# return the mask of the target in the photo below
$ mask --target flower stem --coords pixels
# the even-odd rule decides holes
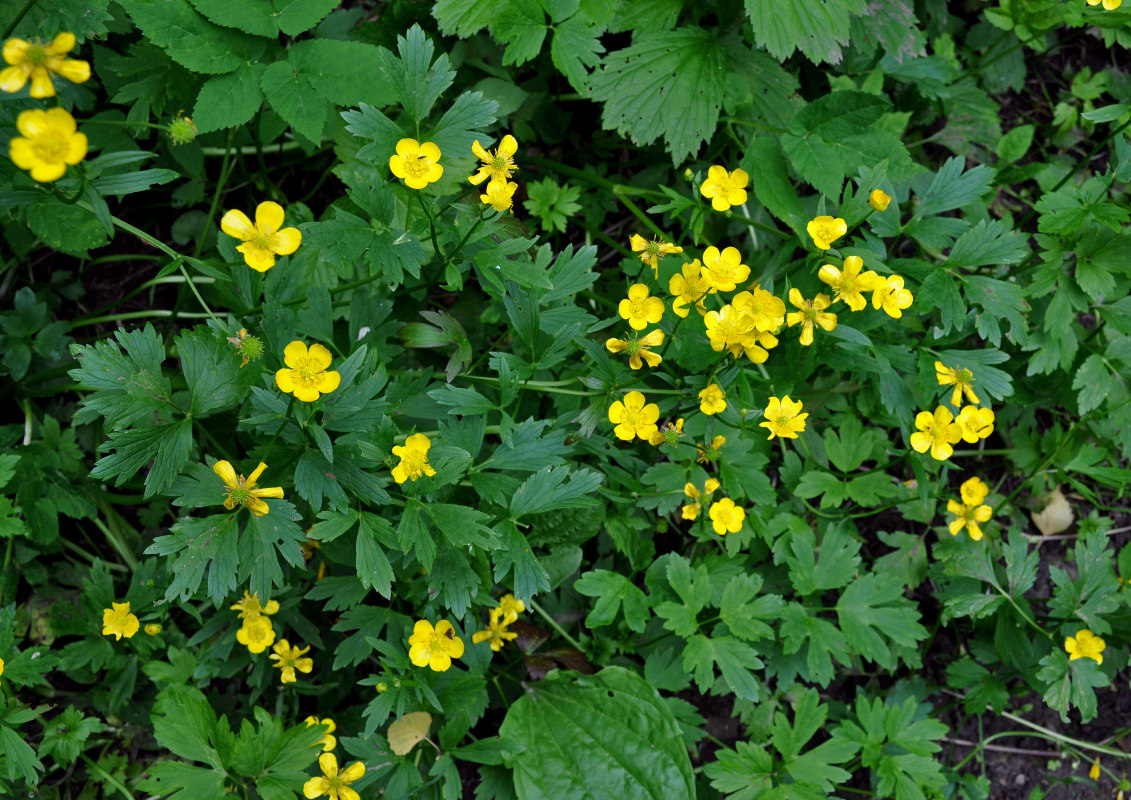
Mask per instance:
[[[532,599],[528,599],[527,602],[532,610],[539,614],[553,629],[576,649],[583,652],[583,646],[562,628],[557,621]]]

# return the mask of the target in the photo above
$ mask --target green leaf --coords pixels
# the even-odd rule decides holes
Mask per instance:
[[[585,68],[595,69],[601,65],[601,55],[606,51],[599,38],[603,30],[582,14],[577,14],[563,23],[555,25],[550,50],[551,58],[554,65],[567,79],[572,87],[578,92],[584,94],[588,92],[590,72]]]
[[[383,67],[383,72],[396,99],[408,115],[417,123],[428,117],[435,103],[447,88],[451,86],[456,72],[450,68],[448,56],[442,52],[433,63],[434,45],[418,25],[413,25],[404,36],[397,36],[399,57],[382,48],[379,54]],[[388,104],[387,98],[381,104]]]
[[[119,196],[144,191],[155,185],[162,185],[170,182],[180,177],[179,173],[168,169],[146,169],[119,175],[105,176],[98,177],[92,181],[93,186],[100,194],[105,196],[114,195]]]
[[[720,605],[720,618],[735,635],[741,639],[749,641],[772,637],[774,633],[769,623],[761,620],[777,620],[783,607],[782,597],[776,594],[757,596],[763,586],[763,578],[756,573],[736,576],[729,581],[723,592]]]
[[[531,684],[528,691],[511,705],[499,731],[502,736],[524,744],[525,749],[506,758],[507,765],[514,770],[514,786],[520,798],[581,797],[616,797],[622,800],[665,800],[695,797],[695,784],[689,756],[674,714],[655,689],[636,673],[620,667],[607,667],[594,676],[578,676],[559,669],[545,679]]]
[[[546,569],[532,551],[531,545],[525,536],[511,520],[505,520],[498,525],[501,548],[494,553],[495,568],[493,577],[496,582],[501,582],[508,573],[512,574],[512,589],[516,597],[524,600],[532,597],[537,593],[551,590],[550,578]]]
[[[169,568],[173,577],[164,594],[166,601],[189,602],[199,587],[207,569],[208,573],[207,594],[218,608],[227,596],[236,589],[239,560],[237,551],[238,531],[235,514],[228,513],[200,518],[184,517],[171,528],[168,535],[159,536],[143,551],[148,555],[172,556],[179,553]]]
[[[240,581],[250,579],[249,591],[259,596],[262,603],[272,596],[272,587],[284,587],[283,571],[278,560],[279,555],[293,567],[302,567],[304,563],[301,546],[307,540],[304,532],[294,520],[300,517],[292,504],[284,500],[267,499],[271,511],[263,516],[250,515],[250,522],[239,542],[240,568]]]
[[[996,148],[996,152],[1000,161],[1005,164],[1014,164],[1026,155],[1031,145],[1035,130],[1035,125],[1020,125],[1007,132],[999,141]]]
[[[73,707],[65,707],[60,714],[45,724],[38,753],[41,757],[52,755],[59,766],[68,766],[73,763],[84,749],[83,745],[91,735],[101,732],[105,727],[98,719],[84,716],[83,712]]]
[[[818,471],[811,471],[803,474],[793,493],[799,498],[808,499],[820,497],[820,504],[821,508],[838,507],[847,499],[847,487],[841,478],[830,473]]]
[[[240,400],[239,381],[239,363],[237,355],[226,340],[210,329],[202,326],[175,339],[186,379],[191,395],[190,414],[197,418],[204,418],[217,411],[234,407]]]
[[[846,473],[854,471],[858,467],[870,456],[873,446],[873,438],[870,433],[866,434],[863,426],[857,416],[847,416],[836,429],[829,427],[823,437],[829,459],[837,468]]]
[[[480,511],[461,505],[438,503],[425,503],[422,507],[436,527],[451,545],[458,548],[474,547],[484,549],[495,549],[499,547],[498,536],[493,529],[484,524],[491,519],[489,515]]]
[[[158,796],[173,795],[172,800],[214,800],[225,795],[225,774],[222,770],[207,768],[175,761],[165,761],[154,764],[149,768],[147,777],[138,782],[137,787],[146,791],[156,792]]]
[[[1046,703],[1059,712],[1063,722],[1069,723],[1069,710],[1073,707],[1077,708],[1082,722],[1086,723],[1097,717],[1097,701],[1094,688],[1109,686],[1110,679],[1091,658],[1071,660],[1066,652],[1057,649],[1040,660],[1042,667],[1036,678],[1048,686],[1043,696]]]
[[[391,597],[391,590],[394,574],[388,558],[385,553],[385,548],[395,543],[395,535],[391,523],[371,512],[365,512],[360,515],[360,521],[355,550],[355,562],[358,579],[366,589],[373,587],[380,594],[388,599]]]
[[[804,213],[798,193],[789,177],[785,158],[776,138],[761,136],[750,142],[741,162],[741,167],[751,175],[759,177],[751,182],[754,194],[767,210],[796,233],[803,233],[805,225]]]
[[[510,513],[515,520],[525,515],[566,508],[585,508],[597,505],[596,491],[603,481],[603,476],[598,472],[586,469],[572,470],[566,466],[552,467],[548,466],[530,476],[511,496]]]
[[[99,459],[90,473],[92,477],[106,480],[114,479],[115,485],[120,486],[152,461],[152,466],[145,479],[145,498],[164,492],[170,487],[188,461],[193,442],[192,429],[192,420],[187,418],[176,422],[151,428],[142,428],[112,432],[99,448],[99,452],[116,451]]]
[[[152,716],[154,736],[160,745],[183,759],[205,763],[217,770],[223,771],[223,759],[213,743],[219,724],[214,711],[201,693],[189,694],[183,693],[171,694],[162,704],[163,713]]]
[[[1109,366],[1100,354],[1092,354],[1081,364],[1074,377],[1071,388],[1077,392],[1078,410],[1081,415],[1086,414],[1100,407],[1117,384],[1117,378],[1113,375]]]
[[[859,578],[847,587],[837,602],[836,609],[841,629],[857,652],[865,658],[876,662],[886,669],[895,669],[896,662],[888,645],[889,641],[900,647],[911,648],[929,635],[919,621],[920,616],[915,606],[904,595],[902,581],[886,574],[870,573]]]
[[[994,347],[1000,347],[1002,335],[999,320],[1006,319],[1010,324],[1010,335],[1019,343],[1027,342],[1027,324],[1023,313],[1029,309],[1029,305],[1025,300],[1021,288],[1018,284],[980,276],[967,276],[967,297],[971,303],[982,307],[983,312],[976,316],[976,328],[979,334],[990,341]]]
[[[238,29],[250,34],[275,38],[281,32],[293,37],[312,28],[339,5],[338,0],[191,0],[196,9],[218,25]]]
[[[700,692],[706,692],[715,682],[715,665],[732,691],[738,698],[757,703],[759,698],[758,682],[751,671],[762,669],[764,665],[753,648],[736,638],[725,636],[709,638],[701,634],[696,634],[689,639],[683,654],[683,668],[693,675]]]
[[[524,206],[529,213],[540,218],[542,230],[548,232],[558,231],[565,232],[568,218],[580,211],[582,206],[576,201],[580,198],[580,188],[568,185],[560,185],[550,177],[539,181],[532,182],[527,185],[527,198],[524,202]]]
[[[437,547],[423,520],[421,513],[422,504],[418,501],[411,500],[405,508],[397,529],[397,539],[402,550],[407,554],[414,556],[421,564],[425,570],[430,571],[437,555]]]
[[[328,103],[315,90],[308,78],[301,72],[295,69],[286,61],[278,61],[269,65],[264,71],[261,81],[261,87],[268,103],[274,111],[301,135],[315,143],[320,140],[329,107]]]
[[[193,113],[193,120],[200,133],[238,127],[250,121],[262,106],[264,96],[260,87],[265,67],[259,63],[243,63],[232,73],[211,77],[201,88]]]
[[[7,769],[7,776],[9,781],[15,781],[21,777],[30,786],[36,785],[40,779],[38,773],[44,771],[44,766],[36,757],[35,751],[25,740],[25,736],[4,724],[0,724],[0,750],[3,754]]]
[[[850,663],[848,642],[839,629],[826,619],[811,615],[800,603],[788,603],[782,614],[779,630],[783,644],[783,651],[786,656],[798,655],[793,660],[799,672],[805,679],[826,687],[835,675],[833,659],[842,664]]]
[[[796,528],[789,531],[790,535],[780,538],[774,548],[775,562],[780,563],[784,560],[789,566],[791,582],[798,594],[803,596],[819,591],[839,588],[848,584],[854,576],[860,561],[859,553],[860,545],[838,523],[827,526],[820,548],[816,547],[813,531],[808,528]]]
[[[100,247],[108,243],[109,237],[93,213],[77,205],[68,205],[54,197],[45,197],[27,206],[27,222],[30,229],[44,244],[53,249],[82,258],[88,257],[88,250]]]
[[[109,338],[102,339],[89,346],[72,345],[71,351],[80,366],[67,374],[89,393],[83,397],[80,410],[75,414],[75,424],[83,424],[101,418],[107,429],[112,431],[133,425],[163,409],[170,402],[171,384],[162,374],[161,365],[165,355],[163,346],[152,325],[148,324],[143,328],[130,331],[122,329],[115,331],[113,340]]]
[[[610,624],[615,619],[623,604],[625,621],[630,629],[639,633],[643,631],[649,618],[650,604],[644,593],[623,575],[603,569],[586,572],[575,582],[574,589],[584,596],[597,598],[597,602],[586,617],[585,624],[592,628]]]
[[[281,32],[289,36],[296,36],[314,27],[332,11],[339,6],[341,0],[272,0],[275,10],[275,23]]]
[[[592,99],[604,103],[602,125],[631,138],[635,144],[648,144],[662,136],[675,164],[695,153],[715,131],[724,93],[727,62],[726,45],[713,33],[693,25],[666,32],[646,30],[638,34],[630,46],[606,55],[602,69],[589,76],[589,92]]]
[[[928,796],[934,796],[947,784],[935,754],[942,748],[936,741],[947,734],[946,726],[934,719],[915,719],[920,715],[918,699],[909,696],[900,706],[877,697],[870,700],[861,694],[855,705],[855,720],[846,720],[836,732],[834,741],[850,741],[861,749],[861,763],[876,775],[876,792],[884,796],[894,796],[896,800],[924,800]]]
[[[936,174],[926,192],[919,197],[919,205],[911,219],[916,220],[934,216],[946,211],[962,208],[973,203],[991,190],[996,171],[982,164],[964,172],[965,157],[955,156],[946,161]]]
[[[848,44],[851,16],[865,12],[866,8],[860,3],[835,0],[819,3],[810,3],[803,0],[745,0],[745,9],[750,18],[756,42],[777,59],[784,62],[797,48],[815,63],[839,64],[842,57],[842,48]]]
[[[483,3],[479,0],[437,0],[432,7],[432,13],[442,33],[449,36],[456,35],[462,38],[468,38],[488,26],[495,18],[496,8]]]
[[[208,74],[223,74],[234,71],[244,64],[259,61],[266,49],[266,42],[241,32],[215,25],[199,14],[187,0],[121,0],[121,4],[149,41],[163,48],[172,59],[193,72]]]
[[[468,91],[463,93],[450,105],[426,139],[435,143],[450,158],[459,158],[465,153],[470,160],[472,143],[476,140],[488,140],[483,130],[496,121],[495,115],[499,105],[495,100],[486,98],[479,92]]]
[[[956,241],[948,257],[947,266],[951,268],[1019,263],[1029,255],[1028,237],[1011,229],[1004,220],[994,220],[989,222],[982,220],[974,227],[962,234]]]
[[[507,66],[523,64],[537,56],[541,50],[548,26],[542,3],[537,0],[507,0],[493,16],[490,26],[492,37],[505,47],[502,63]]]
[[[878,506],[888,499],[898,497],[905,493],[890,476],[883,472],[874,472],[850,480],[847,485],[847,494],[852,501],[862,506]]]

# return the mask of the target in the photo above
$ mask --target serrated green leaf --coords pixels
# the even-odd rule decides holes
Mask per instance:
[[[233,407],[239,402],[239,362],[236,354],[227,341],[210,329],[203,327],[198,328],[175,338],[191,397],[190,413],[197,418],[206,417],[217,411]]]
[[[851,16],[865,12],[860,3],[850,3],[839,0],[814,4],[799,0],[785,0],[781,2],[766,0],[745,0],[745,9],[750,18],[756,41],[781,62],[798,49],[815,63],[839,64],[842,57],[842,48],[848,43]]]
[[[237,127],[248,122],[261,108],[264,96],[260,86],[265,68],[261,63],[242,63],[235,71],[224,75],[213,76],[202,86],[196,102],[192,117],[195,124],[201,133]]]
[[[320,139],[329,108],[327,101],[319,95],[305,75],[291,66],[287,61],[277,61],[267,66],[261,79],[261,87],[268,103],[275,112],[300,134],[315,143]]]
[[[548,27],[545,13],[540,0],[508,0],[492,17],[490,28],[492,36],[496,41],[505,46],[503,61],[504,66],[521,65],[534,58],[541,50]]]
[[[134,429],[112,432],[99,448],[100,452],[115,451],[98,459],[91,471],[91,477],[107,480],[114,479],[115,485],[120,486],[152,461],[152,466],[145,479],[145,498],[164,492],[169,488],[187,463],[193,442],[192,431],[192,419],[187,419],[151,428]]]
[[[752,647],[733,637],[725,636],[709,638],[701,634],[696,634],[689,639],[683,654],[683,664],[685,671],[692,673],[700,691],[704,692],[715,683],[715,666],[734,694],[741,699],[757,703],[759,696],[758,682],[750,671],[763,668],[763,663]]]
[[[368,512],[361,514],[355,550],[355,563],[358,579],[366,589],[373,588],[387,599],[391,597],[391,590],[394,574],[385,550],[390,541],[395,541],[395,535],[391,524],[377,515]]]
[[[961,235],[956,241],[948,257],[947,266],[951,268],[1019,263],[1029,255],[1029,248],[1026,235],[1011,230],[1004,220],[995,220],[987,222],[983,220]]]
[[[956,156],[947,160],[938,171],[928,188],[919,198],[919,205],[914,214],[912,219],[922,219],[969,205],[990,191],[996,171],[982,164],[964,172],[965,158]]]
[[[777,620],[783,607],[781,595],[766,595],[758,597],[763,584],[763,578],[755,573],[735,577],[730,580],[723,592],[720,605],[720,618],[738,638],[748,641],[755,641],[773,636],[773,630],[768,622],[762,620]]]
[[[876,472],[851,479],[847,485],[847,494],[852,501],[862,506],[879,506],[889,499],[899,497],[905,493],[890,476],[883,472]]]
[[[274,587],[283,587],[283,570],[279,563],[280,556],[293,567],[301,567],[304,563],[301,546],[307,540],[304,532],[294,520],[299,517],[293,505],[285,500],[267,499],[266,503],[270,506],[270,512],[262,516],[250,515],[250,523],[245,529],[239,541],[240,571],[240,581],[249,580],[249,592],[257,595],[264,604],[272,595]]]
[[[861,465],[870,455],[872,448],[872,436],[865,433],[862,423],[856,416],[848,416],[836,429],[829,427],[823,436],[829,459],[837,468],[846,473],[851,472]]]
[[[1072,383],[1072,389],[1078,392],[1077,398],[1079,414],[1086,414],[1100,407],[1114,388],[1116,380],[1102,356],[1098,354],[1092,354],[1086,359],[1077,370]]]
[[[805,679],[826,687],[835,675],[833,659],[844,665],[850,662],[848,643],[843,633],[828,620],[812,615],[799,603],[788,603],[782,614],[779,630],[783,644],[783,652],[787,655],[797,655],[797,670]]]
[[[1035,125],[1020,125],[1007,132],[998,143],[996,150],[997,156],[1003,164],[1014,164],[1026,155],[1031,145],[1035,130]]]
[[[456,35],[462,38],[468,38],[488,26],[495,17],[496,9],[477,0],[437,0],[432,7],[432,14],[437,21],[440,29],[445,35]]]
[[[8,781],[15,781],[21,777],[29,785],[35,786],[39,779],[38,773],[44,771],[44,766],[38,759],[34,750],[25,740],[23,735],[0,723],[0,750],[3,754],[6,764]]]
[[[903,583],[897,578],[875,573],[870,573],[857,579],[845,589],[837,603],[836,608],[841,629],[857,652],[865,658],[876,662],[885,668],[892,669],[897,665],[887,641],[903,647],[912,648],[929,634],[919,621],[920,615],[915,607],[903,594]]]
[[[586,508],[597,504],[596,489],[604,480],[600,473],[588,469],[572,470],[566,466],[552,467],[548,466],[530,476],[511,496],[510,513],[515,520],[525,515],[566,508]]]
[[[1097,701],[1094,688],[1110,685],[1110,679],[1091,658],[1071,660],[1066,652],[1058,650],[1047,654],[1040,662],[1042,668],[1037,674],[1037,678],[1049,687],[1043,695],[1046,704],[1059,712],[1063,722],[1069,722],[1069,710],[1074,707],[1078,710],[1082,722],[1087,723],[1097,716]]]
[[[486,98],[479,92],[468,91],[461,94],[448,108],[427,137],[439,147],[443,153],[448,153],[452,157],[457,158],[464,154],[470,154],[472,145],[475,140],[487,140],[486,135],[482,131],[496,121],[498,104],[495,100]]]
[[[208,74],[223,74],[234,71],[243,64],[259,61],[267,48],[264,41],[232,29],[215,25],[199,14],[187,0],[122,0],[121,4],[150,41],[164,49],[173,60],[194,72]]]
[[[27,206],[26,215],[28,227],[44,244],[56,250],[85,259],[89,250],[108,244],[109,238],[94,213],[76,205],[68,205],[54,197],[41,198]]]
[[[207,594],[216,606],[220,606],[225,598],[236,589],[239,560],[237,549],[238,531],[235,514],[222,514],[199,518],[184,517],[171,528],[168,535],[158,536],[145,550],[146,555],[177,556],[169,567],[173,577],[164,594],[166,601],[187,603],[195,594],[208,570]]]
[[[399,57],[382,48],[379,53],[385,76],[394,95],[409,116],[418,123],[427,117],[435,103],[447,88],[451,86],[456,73],[450,67],[448,56],[442,52],[433,62],[434,45],[418,25],[413,25],[404,36],[397,36]]]
[[[803,474],[794,491],[795,496],[805,499],[820,497],[820,504],[821,508],[832,507],[839,507],[847,497],[847,486],[840,478],[830,473],[818,471],[811,471]]]
[[[602,29],[585,16],[578,13],[563,23],[555,25],[550,50],[552,60],[555,66],[567,79],[572,87],[578,92],[585,94],[588,90],[590,70],[599,67],[601,63],[601,54],[605,53],[605,48],[599,39]]]
[[[607,570],[600,569],[585,573],[574,583],[574,589],[584,596],[597,598],[597,602],[586,618],[586,625],[591,628],[611,624],[622,606],[626,623],[632,631],[643,632],[649,616],[650,604],[644,593],[623,575]]]

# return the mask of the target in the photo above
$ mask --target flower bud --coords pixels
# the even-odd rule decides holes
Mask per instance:
[[[888,207],[891,201],[891,197],[881,190],[877,189],[870,193],[868,202],[871,207],[877,211],[885,211]]]
[[[167,126],[167,132],[174,145],[182,145],[192,142],[199,131],[189,116],[180,116],[173,119]]]

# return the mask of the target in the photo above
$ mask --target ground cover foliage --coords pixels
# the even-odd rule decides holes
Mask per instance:
[[[1126,792],[1130,552],[1125,494],[1131,479],[1131,263],[1126,186],[1131,180],[1131,83],[1120,65],[1131,39],[1131,13],[1115,0],[956,6],[936,1],[532,0],[338,3],[334,0],[0,0],[6,70],[0,74],[0,370],[9,409],[0,431],[0,794],[52,798],[672,798],[1105,798]],[[1003,747],[1027,758],[1021,783],[994,768]]]

